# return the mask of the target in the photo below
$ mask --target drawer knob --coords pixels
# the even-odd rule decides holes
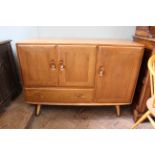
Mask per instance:
[[[40,92],[35,92],[33,95],[32,93],[33,97],[37,97],[39,99],[44,99],[43,93],[42,95]]]

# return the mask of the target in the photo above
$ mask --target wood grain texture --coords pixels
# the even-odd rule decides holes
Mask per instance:
[[[137,36],[150,38],[154,38],[155,34],[155,26],[138,26],[136,27],[136,31],[135,35]]]
[[[134,36],[133,39],[134,37],[134,41],[139,42],[137,43],[143,44],[146,49],[148,49],[153,50],[153,49],[155,45],[155,39],[153,38],[148,38],[144,37]]]
[[[147,118],[148,118],[148,119],[154,128],[155,128],[155,123],[153,119],[152,118],[153,115],[155,118],[155,97],[154,99],[155,95],[155,55],[154,55],[150,57],[148,61],[148,66],[150,77],[150,86],[151,94],[151,98],[148,99],[146,103],[147,107],[147,112],[142,115],[137,122],[133,125],[132,129],[135,128]]]
[[[131,103],[132,99],[135,88],[140,68],[140,66],[142,58],[142,48],[132,47],[134,48],[124,47],[103,46],[100,46],[99,49],[97,56],[96,83],[96,101],[99,102],[113,102],[117,104],[119,102],[126,103],[124,102]],[[100,68],[103,68],[103,75],[100,75]]]
[[[95,39],[97,40],[93,39],[89,40],[83,39],[69,39],[71,40],[67,39],[63,40],[49,39],[37,39],[35,40],[29,40],[21,41],[17,42],[17,45],[25,44],[32,45],[30,44],[35,45],[35,44],[44,45],[50,44],[57,45],[99,45],[116,46],[127,46],[134,47],[132,46],[140,47],[144,47],[144,45],[136,42],[131,41],[113,40],[109,40]]]
[[[154,47],[155,49],[155,39],[153,38],[146,37],[142,37],[135,35],[133,38],[135,39],[133,40],[144,45],[145,47],[144,52],[144,56],[142,62],[142,66],[140,72],[137,88],[135,92],[135,94],[133,103],[133,108],[134,120],[136,121],[145,113],[147,109],[146,107],[146,103],[147,99],[151,96],[150,85],[149,73],[148,71],[147,64],[148,60],[151,56],[155,54]]]
[[[93,41],[95,40],[88,41],[84,40],[69,41],[67,40],[61,41],[57,41],[47,40],[49,41],[23,42],[17,44],[18,53],[20,61],[25,90],[26,101],[32,104],[36,104],[63,105],[126,105],[131,103],[134,92],[135,89],[143,54],[143,47],[141,44],[137,44],[133,42],[129,42],[117,41],[113,42],[100,40]],[[52,68],[57,73],[54,76],[49,73],[49,69],[48,62],[53,58],[52,64]],[[55,61],[56,69],[53,64]],[[101,45],[98,44],[105,44]]]
[[[18,52],[20,64],[21,66],[21,70],[23,81],[25,87],[34,87],[45,86],[43,87],[50,86],[57,86],[58,84],[58,69],[52,70],[51,67],[52,60],[55,65],[57,68],[57,56],[55,46],[51,45],[45,45],[47,46],[41,45],[20,45],[16,48],[18,48]]]
[[[73,104],[77,102],[93,102],[93,98],[94,90],[92,89],[83,89],[69,88],[71,89],[63,88],[49,88],[47,89],[43,88],[37,89],[39,88],[30,89],[26,88],[28,89],[25,89],[25,94],[27,103],[28,102],[41,102],[43,104],[47,102],[59,102],[57,103],[65,102],[71,102]],[[52,103],[51,104],[52,106]]]
[[[59,61],[62,62],[65,68],[62,71],[60,68],[59,77],[59,86],[72,86],[81,87],[79,86],[86,87],[94,87],[95,66],[96,62],[96,46],[77,45],[64,45],[62,46],[58,46],[59,57]],[[60,66],[61,68],[61,63]]]

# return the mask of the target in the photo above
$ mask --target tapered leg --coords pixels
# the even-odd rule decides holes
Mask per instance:
[[[115,108],[116,108],[117,116],[120,116],[120,105],[116,105]]]
[[[132,129],[136,128],[139,124],[145,120],[148,116],[149,115],[152,113],[148,110],[143,116],[142,114],[142,116],[132,127]]]
[[[41,110],[41,105],[39,103],[36,107],[36,116],[38,116],[40,114]]]
[[[155,123],[153,119],[152,119],[150,115],[147,116],[147,117],[154,128],[155,128]]]

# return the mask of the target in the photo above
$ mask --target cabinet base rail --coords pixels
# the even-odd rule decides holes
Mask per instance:
[[[99,105],[99,104],[97,104],[95,105],[95,104],[94,105],[87,105],[87,104],[83,104],[84,106],[115,106],[115,109],[116,109],[116,113],[118,117],[121,116],[121,106],[123,106],[124,104],[123,105],[108,105],[106,104],[106,105],[101,105],[101,104]],[[36,106],[36,111],[35,111],[35,114],[36,116],[39,116],[41,112],[41,108],[43,105],[47,105],[47,104],[34,104]],[[72,104],[72,106],[82,106],[78,104],[78,105],[74,105]],[[52,105],[56,105],[56,104],[52,104]],[[60,104],[57,104],[57,105],[60,105]],[[61,105],[64,105],[64,104],[61,104]],[[32,103],[31,103],[32,104]],[[49,104],[48,104],[49,105]],[[70,104],[71,105],[71,104]]]

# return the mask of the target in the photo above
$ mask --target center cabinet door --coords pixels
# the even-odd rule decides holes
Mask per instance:
[[[140,66],[141,65],[141,61],[143,54],[142,48],[140,47],[123,47],[101,46],[98,51],[97,58],[96,82],[96,98],[97,102],[108,103],[131,103],[135,88]]]
[[[80,45],[60,45],[62,46],[58,46],[59,58],[59,69],[60,67],[59,76],[59,85],[62,86],[67,86],[86,87],[93,87],[94,85],[95,68],[96,60],[96,46]]]
[[[58,84],[58,77],[57,60],[57,56],[56,47],[53,45],[19,45],[17,46],[18,50],[19,59],[21,66],[21,72],[23,76],[23,80],[25,87],[44,87],[57,86]]]

